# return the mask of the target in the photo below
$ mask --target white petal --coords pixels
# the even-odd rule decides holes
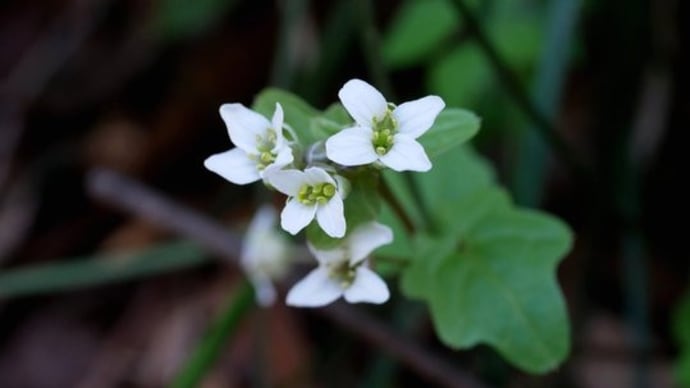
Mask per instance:
[[[308,249],[317,260],[320,263],[324,264],[342,261],[346,255],[346,251],[339,245],[333,249],[327,250],[321,250],[313,246],[311,243],[307,242]]]
[[[396,107],[392,114],[398,123],[397,130],[402,133],[416,139],[428,130],[432,126],[434,121],[438,115],[445,106],[445,104],[441,98],[437,96],[427,96],[416,100],[404,103]]]
[[[272,128],[276,131],[276,147],[283,146],[283,108],[278,101],[276,103],[276,109],[273,113],[273,118],[271,121]]]
[[[274,171],[279,171],[284,167],[292,163],[294,159],[293,153],[291,148],[284,146],[283,148],[279,149],[275,159],[273,163],[269,164],[263,171],[262,178],[267,172]]]
[[[385,98],[379,91],[369,84],[359,79],[354,79],[347,82],[340,90],[338,95],[344,107],[358,124],[364,126],[371,126],[374,118],[383,118],[387,110],[387,103]]]
[[[259,273],[249,273],[248,277],[254,288],[255,292],[255,297],[258,304],[263,307],[268,307],[272,305],[275,301],[277,294],[276,290],[269,277],[263,274]]]
[[[271,167],[264,170],[264,177],[268,182],[270,184],[279,191],[289,196],[295,196],[298,194],[299,190],[306,182],[305,174],[301,171],[292,169],[288,170],[279,170],[279,166],[274,163]]]
[[[363,260],[372,252],[377,248],[383,245],[393,242],[393,232],[388,226],[375,222],[369,222],[359,226],[351,232],[348,238],[349,251],[351,256],[350,261],[351,265],[355,265]]]
[[[380,161],[385,165],[396,171],[403,171],[408,170],[424,172],[430,170],[432,166],[430,161],[427,156],[422,145],[412,138],[402,134],[396,134],[394,137],[394,143],[392,148],[384,155],[380,157]]]
[[[296,234],[309,224],[313,220],[316,210],[316,206],[306,206],[302,204],[296,199],[290,199],[286,204],[281,214],[281,227],[285,230],[294,235]]]
[[[256,252],[260,250],[261,242],[267,234],[272,232],[277,220],[277,214],[274,208],[265,204],[256,212],[249,225],[245,234],[241,254],[240,256],[243,263],[249,264],[252,259],[256,257]]]
[[[329,275],[325,268],[319,267],[311,272],[304,278],[291,288],[287,295],[286,302],[288,305],[300,307],[318,307],[326,305],[336,300],[342,295],[343,291],[341,287],[329,277]]]
[[[374,272],[364,266],[358,267],[355,279],[352,285],[344,291],[344,296],[347,302],[354,303],[365,302],[369,303],[380,304],[386,302],[390,296],[389,290],[385,282]]]
[[[344,166],[355,166],[369,164],[378,159],[378,155],[375,151],[372,141],[373,133],[372,129],[368,127],[354,127],[345,129],[328,138],[326,142],[326,154],[329,159]]]
[[[304,170],[305,182],[310,185],[315,185],[324,183],[328,183],[336,186],[336,182],[324,169],[317,167],[311,167]]]
[[[234,149],[208,157],[204,162],[204,166],[209,170],[219,175],[229,181],[236,184],[242,185],[254,182],[260,179],[259,173],[256,166],[256,162],[252,161],[246,153],[238,147]]]
[[[242,104],[234,103],[232,104],[223,104],[220,108],[220,114],[226,125],[230,137],[233,143],[238,147],[248,152],[252,152],[256,151],[257,145],[257,136],[263,137],[270,126],[271,125],[265,117],[245,107]]]
[[[334,238],[341,238],[345,235],[346,227],[346,221],[344,215],[344,208],[342,198],[336,193],[329,201],[324,204],[318,204],[317,207],[316,217],[319,224],[325,233]]]

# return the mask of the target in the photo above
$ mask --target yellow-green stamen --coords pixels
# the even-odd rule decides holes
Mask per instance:
[[[252,158],[257,162],[257,169],[261,171],[274,162],[276,158],[276,154],[272,151],[276,147],[277,135],[273,128],[268,128],[265,136],[256,135],[256,146],[259,153]]]
[[[300,189],[297,195],[299,202],[305,205],[313,205],[317,203],[324,204],[330,200],[336,194],[336,189],[334,185],[329,183],[321,183],[313,186],[309,185],[303,185]]]
[[[372,143],[377,154],[380,155],[384,155],[392,148],[394,136],[397,126],[397,122],[393,116],[392,112],[389,108],[381,120],[373,119],[373,128]]]
[[[329,272],[329,277],[335,281],[343,288],[347,288],[353,283],[356,276],[356,267],[351,267],[349,261],[345,260],[338,262],[334,263],[328,266]]]

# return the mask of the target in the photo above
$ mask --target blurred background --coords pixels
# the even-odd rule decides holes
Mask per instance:
[[[679,0],[350,0],[329,1],[286,0],[10,1],[0,3],[0,388],[121,387],[163,387],[199,372],[202,387],[372,387],[438,385],[502,387],[671,387],[690,382],[690,307],[686,226],[688,210],[682,146],[690,121],[688,91],[690,4]],[[227,302],[247,295],[242,273],[223,256],[223,241],[211,250],[199,248],[214,242],[192,240],[205,230],[156,199],[192,210],[240,231],[264,198],[251,186],[234,186],[203,168],[203,159],[231,146],[217,108],[226,101],[250,104],[257,93],[269,85],[291,90],[321,110],[337,99],[337,90],[350,78],[362,78],[377,86],[390,100],[400,102],[436,93],[450,105],[474,110],[482,119],[482,128],[473,145],[494,163],[499,178],[520,205],[544,209],[566,220],[577,235],[574,249],[558,268],[572,323],[572,354],[565,364],[546,376],[531,376],[513,368],[488,347],[452,352],[437,341],[423,307],[398,295],[392,279],[393,302],[383,307],[356,307],[368,317],[354,324],[351,315],[275,307],[265,310],[248,307],[226,314]],[[435,379],[420,366],[420,354],[443,362],[469,381]],[[210,368],[196,368],[187,361],[200,347]],[[147,202],[131,192],[133,184],[159,194]],[[215,336],[210,347],[199,343],[210,326]],[[394,346],[415,346],[406,354]],[[225,339],[223,327],[236,327]],[[228,236],[230,252],[238,243]]]

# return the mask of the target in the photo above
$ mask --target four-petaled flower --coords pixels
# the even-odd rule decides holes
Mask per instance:
[[[432,166],[422,146],[415,140],[428,130],[445,105],[439,96],[428,96],[396,106],[389,104],[381,93],[372,86],[362,80],[354,79],[347,82],[338,93],[341,102],[357,124],[353,127],[344,129],[329,138],[326,142],[327,158],[344,166],[356,166],[378,162],[396,171],[428,171]]]
[[[271,206],[263,206],[257,212],[250,223],[245,235],[240,256],[240,264],[254,287],[257,303],[262,306],[269,306],[273,304],[276,298],[276,290],[272,282],[285,276],[289,267],[291,250],[289,244],[276,229],[277,219],[276,211]]]
[[[292,169],[284,170],[272,169],[266,173],[266,181],[279,191],[289,196],[281,215],[281,225],[283,229],[294,235],[304,228],[316,217],[318,223],[325,233],[332,237],[339,238],[345,236],[346,224],[344,213],[342,190],[343,184],[329,175],[325,170],[317,167],[311,167],[301,171]]]
[[[387,285],[376,273],[369,269],[365,260],[370,253],[378,247],[392,242],[393,236],[391,229],[384,225],[374,222],[369,222],[354,229],[341,243],[338,247],[330,250],[320,250],[309,244],[309,248],[320,265],[300,281],[288,292],[286,304],[301,307],[317,307],[326,305],[344,296],[345,300],[351,303],[365,302],[369,303],[380,304],[388,300],[390,295]]]
[[[231,140],[237,148],[211,156],[204,161],[205,167],[233,183],[242,185],[254,182],[263,178],[265,169],[272,166],[284,167],[293,162],[292,150],[283,135],[283,111],[281,106],[278,102],[271,122],[261,115],[237,103],[223,104],[220,108],[220,114],[226,125]]]

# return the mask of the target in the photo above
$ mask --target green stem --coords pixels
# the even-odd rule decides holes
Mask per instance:
[[[362,43],[365,57],[367,61],[367,65],[376,85],[389,100],[394,100],[394,93],[385,67],[381,58],[380,35],[376,27],[376,23],[374,15],[374,9],[371,0],[358,0],[357,3]],[[404,177],[410,193],[419,206],[423,224],[423,228],[433,232],[435,229],[433,221],[423,200],[417,184],[410,173],[405,173]],[[395,203],[390,202],[394,196],[388,196],[389,201],[394,209],[405,223],[406,227],[410,226],[410,214],[403,215],[402,208]]]
[[[556,118],[560,104],[563,86],[571,56],[571,51],[575,37],[575,31],[581,5],[581,0],[551,0],[548,9],[548,24],[545,31],[545,42],[536,77],[532,90],[534,104],[544,114],[546,119],[552,122]],[[538,132],[537,128],[531,128],[518,139],[515,167],[513,169],[513,190],[516,202],[526,206],[535,207],[539,206],[544,190],[544,183],[546,175],[547,159],[551,158],[547,146]]]
[[[7,270],[0,272],[0,298],[10,298],[66,291],[141,278],[200,265],[210,261],[209,257],[201,249],[198,245],[190,242],[180,241],[172,243],[165,244],[139,252],[112,253],[86,258],[60,260],[60,262]]]
[[[380,190],[381,195],[385,201],[389,204],[391,208],[400,219],[401,220],[406,231],[411,234],[415,231],[415,225],[410,216],[406,211],[404,207],[391,189],[387,181],[382,178],[380,186]]]
[[[423,224],[423,228],[432,233],[432,234],[438,232],[438,227],[432,217],[429,209],[427,204],[422,195],[418,183],[414,179],[413,172],[405,172],[403,176],[404,176],[406,184],[413,198],[419,209]]]
[[[552,125],[550,121],[532,102],[526,91],[520,83],[517,77],[501,57],[483,29],[474,13],[464,0],[453,0],[452,3],[460,14],[467,29],[480,47],[502,84],[518,106],[535,125],[534,127],[540,135],[554,150],[563,163],[571,169],[580,179],[588,179],[590,175],[586,167],[581,163],[572,150]]]
[[[201,342],[192,354],[171,385],[172,388],[191,388],[200,386],[200,383],[208,370],[213,364],[228,340],[236,331],[239,324],[253,305],[254,292],[252,286],[245,280],[235,292],[226,309],[210,327]]]

